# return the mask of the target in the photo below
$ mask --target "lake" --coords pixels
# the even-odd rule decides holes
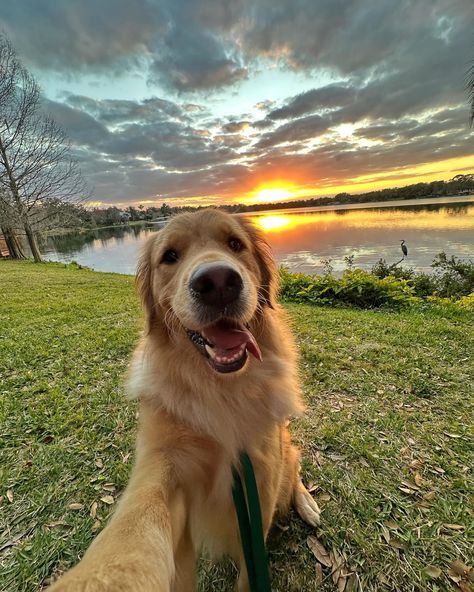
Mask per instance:
[[[441,251],[464,258],[474,258],[474,197],[385,202],[376,204],[360,204],[272,211],[246,214],[265,234],[278,262],[291,270],[309,273],[322,273],[324,260],[330,259],[335,272],[345,269],[345,257],[354,256],[354,266],[369,269],[382,257],[390,264],[401,259],[400,241],[404,239],[408,248],[408,258],[402,263],[421,271],[429,271],[432,260]],[[47,260],[68,262],[73,260],[99,271],[111,271],[126,274],[134,274],[140,247],[149,234],[158,230],[153,224],[96,230],[85,233],[48,237],[41,250]]]

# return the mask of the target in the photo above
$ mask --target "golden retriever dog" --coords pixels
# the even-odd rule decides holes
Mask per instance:
[[[285,512],[292,502],[302,518],[311,525],[319,524],[319,508],[300,480],[298,451],[290,442],[287,419],[301,411],[295,349],[286,316],[276,301],[278,275],[268,247],[259,232],[245,219],[208,208],[196,213],[178,215],[147,241],[139,263],[137,281],[146,314],[145,332],[133,355],[127,386],[130,396],[138,398],[140,405],[136,460],[129,483],[107,527],[98,535],[79,564],[53,584],[49,592],[191,592],[196,588],[196,557],[203,548],[216,557],[229,554],[241,568],[237,589],[244,592],[249,588],[232,494],[232,466],[238,466],[240,451],[246,451],[252,460],[259,492],[265,538],[277,512]]]

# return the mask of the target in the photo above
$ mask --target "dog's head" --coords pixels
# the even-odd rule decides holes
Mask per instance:
[[[265,307],[274,307],[277,288],[277,272],[268,246],[258,231],[244,219],[215,210],[205,210],[195,213],[178,215],[147,241],[139,263],[137,277],[139,290],[146,310],[148,332],[161,329],[169,337],[178,339],[183,336],[199,350],[213,370],[222,373],[234,372],[244,368],[249,353],[261,360],[261,353],[257,342],[251,331],[251,326],[259,315],[264,314]]]

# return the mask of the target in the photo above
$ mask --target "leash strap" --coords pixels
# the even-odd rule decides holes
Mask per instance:
[[[245,494],[241,476],[237,469],[233,466],[233,487],[232,492],[238,520],[242,547],[247,570],[250,588],[251,592],[271,592],[270,579],[263,532],[262,518],[257,485],[251,460],[246,452],[242,452],[240,456],[240,462],[245,484]]]

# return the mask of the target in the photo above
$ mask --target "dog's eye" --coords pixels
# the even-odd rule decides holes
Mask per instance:
[[[237,238],[234,237],[230,238],[228,242],[229,246],[233,251],[238,252],[242,251],[244,247],[243,243]]]
[[[176,251],[172,249],[167,249],[169,250],[165,251],[162,257],[161,261],[162,263],[171,264],[175,263],[178,259],[178,255]]]

